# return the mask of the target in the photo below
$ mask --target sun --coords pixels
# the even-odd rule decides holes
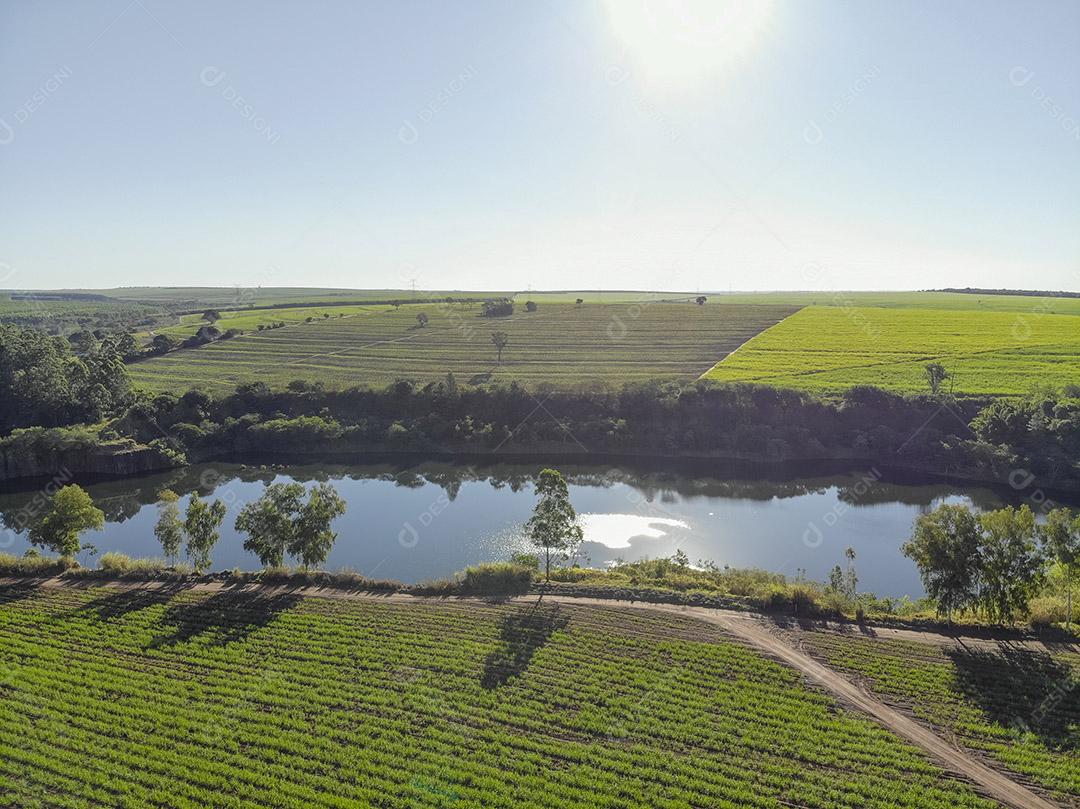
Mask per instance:
[[[603,0],[615,36],[625,50],[628,61],[651,83],[666,85],[684,85],[709,78],[720,71],[734,68],[757,44],[772,17],[773,0]]]

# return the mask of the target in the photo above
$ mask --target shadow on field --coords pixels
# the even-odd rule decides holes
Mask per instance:
[[[558,604],[544,605],[539,602],[531,606],[520,608],[505,615],[500,622],[501,645],[486,657],[480,684],[486,689],[493,689],[505,684],[509,679],[524,672],[536,651],[546,644],[553,633],[565,627],[570,619],[561,613]]]
[[[93,615],[100,620],[108,620],[122,617],[130,613],[166,603],[176,592],[172,589],[152,589],[135,588],[110,593],[94,599],[81,606],[71,614],[75,616]]]
[[[171,633],[157,637],[151,645],[156,648],[184,642],[200,636],[210,636],[217,645],[225,645],[243,640],[252,633],[274,621],[278,614],[293,607],[303,599],[300,595],[291,593],[265,594],[248,591],[222,591],[202,600],[174,603],[165,612],[161,622],[174,628]]]
[[[22,583],[0,587],[0,607],[23,600],[31,598],[42,590],[36,583],[31,582],[29,583]]]
[[[1003,645],[999,652],[966,648],[951,648],[947,653],[955,664],[958,688],[982,710],[988,719],[1010,728],[1035,734],[1044,745],[1057,750],[1075,750],[1080,744],[1080,680],[1071,669],[1048,654]]]

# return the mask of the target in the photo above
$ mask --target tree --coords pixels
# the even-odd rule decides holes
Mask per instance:
[[[501,358],[503,351],[508,344],[509,341],[507,332],[502,331],[494,331],[491,336],[491,341],[497,350],[497,358],[498,364],[501,364]]]
[[[534,301],[530,300],[526,302],[525,307],[527,312],[534,312],[538,310],[538,305]]]
[[[536,484],[536,492],[539,498],[532,516],[526,523],[526,533],[533,545],[545,553],[545,579],[550,581],[550,567],[552,555],[567,559],[583,539],[582,529],[577,523],[577,515],[570,501],[566,481],[557,470],[548,468],[541,471]]]
[[[154,530],[155,535],[161,545],[167,561],[172,564],[179,554],[184,532],[184,525],[180,518],[179,497],[173,490],[165,489],[158,494],[158,509],[159,515]]]
[[[329,529],[333,520],[345,513],[347,505],[330,483],[319,483],[309,494],[308,501],[300,507],[293,525],[293,535],[289,550],[290,554],[297,558],[305,568],[324,563],[338,535]]]
[[[483,317],[506,317],[513,314],[513,302],[508,298],[498,298],[485,300],[482,305],[482,309],[481,313]]]
[[[165,334],[156,334],[151,341],[151,350],[156,353],[163,354],[175,349],[178,343],[175,339]]]
[[[1027,613],[1029,600],[1042,584],[1044,560],[1036,544],[1035,516],[1026,504],[1017,510],[1012,506],[979,515],[979,523],[982,530],[980,581],[980,600],[988,616],[993,620],[1008,622],[1018,613]]]
[[[424,328],[428,325],[429,317],[426,313],[422,312],[417,314],[416,318],[420,328]]]
[[[703,295],[700,295],[695,298],[695,302],[700,306],[702,306],[707,302],[707,297]]]
[[[925,375],[932,394],[937,395],[944,381],[950,377],[944,366],[937,362],[925,365]]]
[[[66,557],[75,556],[82,548],[80,541],[81,534],[87,530],[101,530],[105,523],[104,513],[94,505],[88,493],[79,486],[73,484],[61,488],[51,499],[49,513],[30,528],[29,537],[31,543],[59,553]]]
[[[577,298],[575,302],[576,305],[578,306],[582,305],[584,301],[583,300],[582,298]]]
[[[203,313],[202,318],[205,321],[212,324],[221,319],[220,313],[217,310],[209,309]]]
[[[1070,628],[1072,607],[1072,587],[1080,578],[1080,515],[1076,516],[1067,508],[1055,508],[1048,513],[1046,522],[1039,531],[1043,546],[1048,556],[1060,565],[1066,585],[1066,630]]]
[[[211,503],[202,500],[196,491],[191,496],[184,525],[184,529],[187,536],[187,556],[198,573],[210,566],[212,549],[219,539],[219,530],[226,513],[226,505],[220,500],[216,500]]]
[[[974,605],[980,564],[979,550],[981,537],[977,519],[966,506],[943,504],[932,512],[920,515],[916,520],[912,537],[902,546],[902,552],[917,564],[926,593],[936,602],[939,614],[945,613],[951,625],[954,610],[962,610]]]
[[[847,567],[845,581],[845,594],[849,599],[854,600],[857,593],[857,585],[858,579],[854,563],[856,556],[855,548],[848,546],[845,551],[845,557],[847,561]]]
[[[237,516],[234,527],[237,531],[248,535],[243,544],[244,549],[256,555],[265,567],[282,566],[286,550],[293,544],[295,536],[294,518],[300,507],[305,488],[299,483],[275,483],[267,486],[259,499],[244,506]]]

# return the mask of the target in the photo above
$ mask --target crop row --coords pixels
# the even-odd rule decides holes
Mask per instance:
[[[252,333],[193,349],[186,349],[137,363],[129,369],[137,385],[155,389],[197,384],[228,388],[242,382],[261,380],[279,388],[294,379],[323,382],[330,386],[387,384],[403,377],[421,381],[440,380],[452,371],[463,384],[475,378],[558,384],[607,383],[615,386],[629,380],[694,379],[722,356],[793,311],[785,306],[743,306],[656,303],[648,304],[546,304],[534,313],[519,311],[507,318],[479,318],[476,305],[406,306],[396,310],[303,322],[286,328]],[[489,336],[496,330],[507,332],[509,341],[499,365]],[[415,317],[420,310],[429,315],[429,325],[420,329]]]
[[[664,806],[978,806],[986,803],[881,728],[837,709],[827,697],[806,688],[792,672],[732,642],[715,629],[675,616],[595,608],[393,604],[325,599],[277,600],[242,594],[160,596],[93,589],[0,595],[0,745],[14,752],[0,760],[0,790],[14,805],[115,806]],[[513,671],[491,683],[493,661],[504,661]]]
[[[1043,653],[1006,647],[993,651],[943,649],[920,643],[852,638],[829,633],[805,634],[801,642],[832,666],[868,679],[877,692],[907,704],[916,716],[959,737],[965,746],[987,753],[1013,771],[1054,792],[1074,806],[1080,803],[1080,655]]]

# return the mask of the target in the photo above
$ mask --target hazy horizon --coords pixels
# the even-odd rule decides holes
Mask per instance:
[[[114,0],[75,5],[48,0],[0,7],[0,287],[39,290],[156,285],[440,290],[871,291],[974,287],[1055,290],[1080,290],[1080,54],[1075,47],[1080,4],[1060,0],[1032,5],[1018,2],[886,5],[717,0],[596,0],[586,3],[355,4],[229,3]]]

